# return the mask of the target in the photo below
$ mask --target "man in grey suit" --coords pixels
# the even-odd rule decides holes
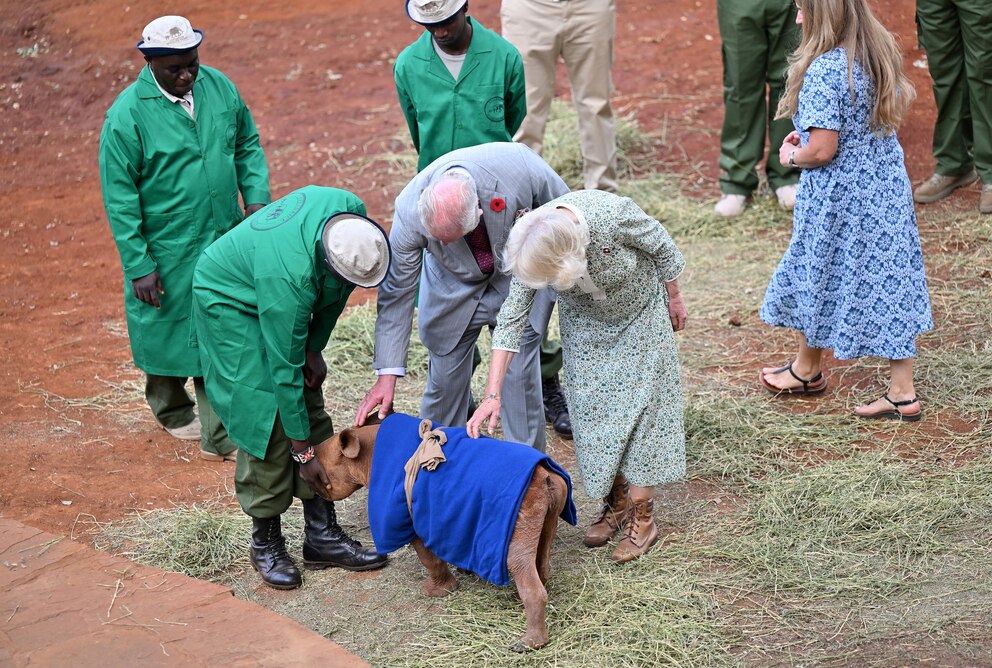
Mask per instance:
[[[483,327],[494,327],[499,310],[509,291],[510,275],[504,271],[501,253],[518,211],[535,208],[570,191],[561,179],[538,155],[524,145],[506,142],[485,144],[451,151],[426,167],[406,186],[397,199],[390,236],[391,264],[386,278],[379,288],[373,364],[378,378],[357,412],[355,424],[360,425],[377,405],[381,417],[391,412],[397,378],[404,375],[419,277],[420,281],[418,321],[419,335],[429,353],[429,372],[420,415],[450,427],[464,425],[469,411],[473,349]],[[505,439],[526,444],[545,451],[545,423],[539,357],[541,339],[553,310],[555,295],[548,289],[538,292],[521,348],[508,370],[502,405]]]

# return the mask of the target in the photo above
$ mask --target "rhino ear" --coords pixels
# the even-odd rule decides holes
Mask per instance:
[[[343,456],[350,459],[356,459],[361,449],[360,441],[356,432],[350,428],[342,431],[339,435],[341,451]]]
[[[371,411],[366,417],[364,424],[366,426],[381,424],[382,420],[379,413],[379,409],[377,408]]]

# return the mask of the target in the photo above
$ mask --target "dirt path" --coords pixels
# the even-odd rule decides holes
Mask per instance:
[[[369,665],[333,643],[288,618],[234,597],[229,588],[132,563],[8,519],[0,519],[0,595],[3,601],[3,629],[0,633],[0,665],[61,665],[82,668],[107,666],[110,655],[126,665],[244,665],[263,666],[314,665],[355,668]]]

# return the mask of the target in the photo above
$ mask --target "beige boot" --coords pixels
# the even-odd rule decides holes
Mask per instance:
[[[979,210],[981,214],[992,214],[992,184],[987,183],[982,187]]]
[[[620,563],[625,563],[633,560],[646,553],[659,538],[659,533],[653,517],[653,499],[645,499],[633,503],[627,523],[623,539],[619,543],[612,556],[613,561]]]
[[[935,173],[914,191],[914,200],[918,203],[931,203],[947,197],[956,189],[973,183],[979,177],[974,169],[964,175],[956,176],[946,176]]]
[[[614,481],[613,486],[608,496],[603,499],[603,503],[598,517],[588,529],[582,542],[588,547],[599,547],[605,545],[622,526],[631,506],[631,502],[629,494],[629,485],[623,477],[619,476]]]

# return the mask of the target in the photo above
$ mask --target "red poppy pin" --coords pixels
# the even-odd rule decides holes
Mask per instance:
[[[603,247],[602,250],[603,254],[608,255],[610,255],[612,251],[613,250],[609,247]]]
[[[493,211],[497,212],[501,212],[506,209],[506,204],[504,199],[496,197],[491,200],[490,207]]]

